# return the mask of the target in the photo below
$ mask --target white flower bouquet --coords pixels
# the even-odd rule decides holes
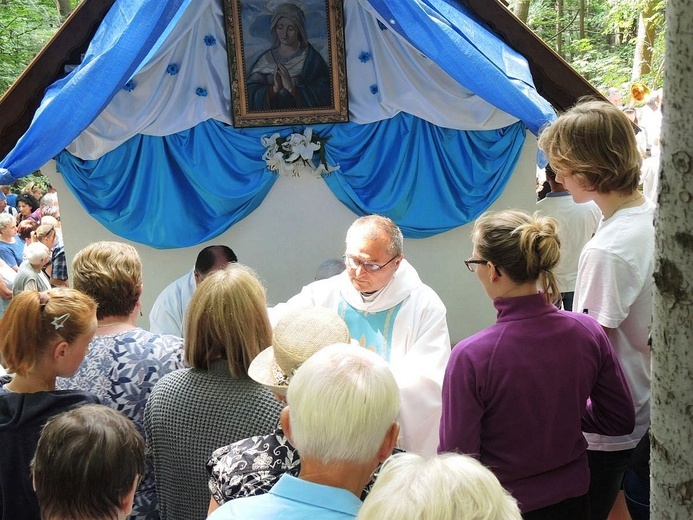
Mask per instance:
[[[262,136],[261,141],[266,150],[262,157],[269,170],[280,175],[296,177],[302,174],[323,177],[331,172],[340,169],[339,165],[333,166],[327,163],[325,151],[325,143],[332,137],[322,138],[308,127],[303,134],[293,133],[286,137],[282,137],[278,132],[269,137]],[[317,165],[315,158],[317,153]]]

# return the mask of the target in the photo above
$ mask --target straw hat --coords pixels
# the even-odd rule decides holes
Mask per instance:
[[[314,353],[327,346],[337,343],[350,343],[350,335],[345,323],[334,310],[322,307],[309,307],[291,312],[278,321],[273,331],[273,345],[262,351],[252,362],[248,370],[249,376],[279,395],[285,395],[291,378],[297,369]]]

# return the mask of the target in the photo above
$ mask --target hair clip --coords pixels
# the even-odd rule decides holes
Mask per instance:
[[[46,292],[39,292],[39,296],[40,304],[41,306],[45,306],[48,302],[50,298],[48,293]]]
[[[54,326],[55,330],[62,328],[70,316],[69,312],[62,315],[54,318],[51,323]]]

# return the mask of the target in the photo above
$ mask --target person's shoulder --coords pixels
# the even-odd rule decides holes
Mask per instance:
[[[595,318],[586,313],[569,311],[570,310],[559,310],[556,316],[560,319],[578,323],[585,331],[593,335],[601,336],[603,332],[603,328]]]
[[[168,334],[159,334],[137,327],[131,331],[130,338],[142,345],[150,349],[156,354],[163,355],[168,352],[176,352],[183,348],[184,342],[183,338]]]
[[[486,354],[490,354],[494,349],[498,342],[498,337],[500,333],[500,325],[494,324],[458,342],[453,348],[451,354],[451,363],[453,360],[479,358]]]
[[[411,290],[410,297],[427,302],[428,305],[433,305],[445,311],[445,307],[437,292],[429,285],[422,281],[417,271],[412,264],[407,263],[405,274],[406,280],[400,280],[401,283],[409,285]]]
[[[117,336],[113,348],[118,354],[122,362],[138,364],[146,361],[158,365],[162,371],[166,366],[170,369],[182,368],[183,345],[184,339],[166,334],[157,334],[137,327]]]
[[[189,386],[188,381],[190,378],[190,368],[180,368],[161,375],[161,376],[157,381],[148,400],[148,406],[150,402],[152,406],[160,399],[167,399],[164,396],[178,393]]]
[[[214,468],[213,472],[226,474],[235,473],[241,474],[262,471],[268,471],[281,474],[296,466],[300,460],[298,454],[285,436],[276,432],[270,434],[254,436],[237,441],[214,451],[208,463],[209,466]]]
[[[191,270],[180,277],[172,281],[162,290],[157,298],[157,303],[161,300],[171,298],[188,291],[195,285],[194,276],[194,270]]]
[[[323,298],[326,296],[339,293],[342,288],[348,288],[352,286],[345,271],[337,275],[325,279],[314,281],[304,286],[299,294],[308,295],[312,295],[318,298]]]

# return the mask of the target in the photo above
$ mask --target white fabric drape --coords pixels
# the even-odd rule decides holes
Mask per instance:
[[[220,0],[200,0],[192,3],[161,46],[132,78],[130,90],[123,89],[81,135],[70,144],[67,151],[82,159],[97,159],[137,134],[165,136],[186,130],[208,119],[215,119],[230,125],[230,92],[223,13]],[[438,126],[461,130],[488,130],[501,128],[515,123],[518,119],[498,109],[462,87],[434,63],[414,49],[394,31],[381,29],[367,0],[344,0],[347,59],[347,74],[350,121],[361,124],[387,119],[401,112],[413,114]]]

